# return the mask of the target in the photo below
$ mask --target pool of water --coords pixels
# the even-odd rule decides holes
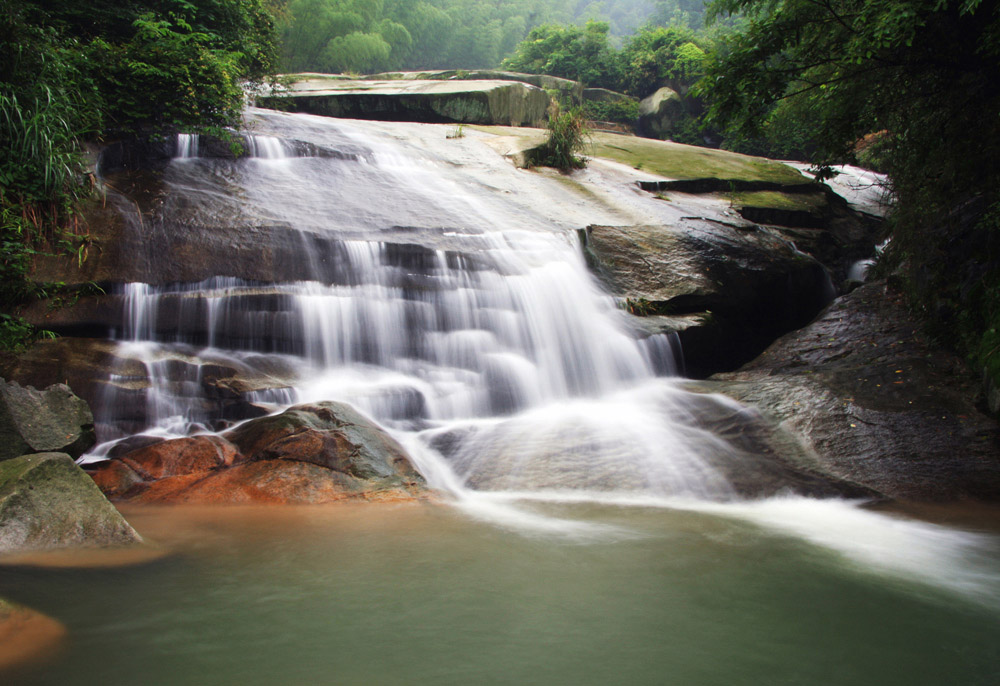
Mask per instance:
[[[50,615],[67,625],[67,639],[43,662],[0,678],[13,684],[331,684],[671,684],[675,685],[790,684],[996,684],[1000,678],[1000,553],[995,532],[971,533],[850,508],[810,516],[808,505],[790,526],[780,508],[695,509],[550,502],[519,505],[533,514],[566,524],[561,531],[500,526],[457,507],[430,503],[296,508],[188,507],[127,509],[126,516],[146,538],[170,552],[162,558],[122,567],[40,567],[23,564],[0,566],[0,594]]]

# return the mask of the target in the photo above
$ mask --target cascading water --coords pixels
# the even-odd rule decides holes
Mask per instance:
[[[227,416],[202,382],[207,368],[238,364],[257,377],[280,365],[283,382],[244,392],[244,401],[276,408],[295,401],[346,400],[398,434],[435,486],[452,489],[515,490],[564,489],[725,498],[732,492],[709,460],[735,449],[703,428],[685,407],[684,393],[659,377],[676,374],[678,352],[666,334],[640,340],[625,331],[612,298],[602,293],[588,272],[574,234],[522,213],[509,216],[434,168],[378,141],[343,135],[344,125],[323,121],[342,154],[324,156],[273,136],[248,136],[244,144],[249,156],[234,162],[190,157],[196,145],[189,137],[178,142],[178,162],[166,170],[169,200],[189,208],[218,197],[216,185],[237,183],[248,210],[288,224],[287,233],[301,242],[300,280],[273,284],[217,275],[203,282],[158,286],[136,283],[124,286],[126,317],[119,333],[123,356],[140,365],[149,386],[137,391],[136,372],[120,374],[98,420],[108,440],[140,430],[170,436],[217,428],[239,417]],[[381,235],[415,223],[421,234],[384,240]],[[388,202],[374,193],[358,195],[366,180],[377,191],[388,189]],[[325,242],[320,256],[312,249],[318,234]]]
[[[406,447],[431,486],[450,492],[469,509],[491,519],[569,531],[566,521],[527,514],[507,503],[536,499],[644,504],[705,510],[738,500],[727,476],[732,465],[747,457],[746,447],[718,427],[739,427],[753,412],[729,399],[686,392],[675,380],[680,352],[667,335],[638,338],[626,330],[621,313],[588,272],[574,230],[556,225],[530,202],[451,172],[446,165],[338,121],[257,111],[251,124],[274,135],[248,135],[240,160],[197,156],[198,139],[179,139],[176,160],[164,171],[165,214],[175,213],[182,227],[278,226],[281,240],[260,249],[265,268],[214,264],[215,275],[201,281],[124,285],[125,317],[115,335],[123,365],[109,381],[106,401],[96,408],[101,444],[88,459],[104,456],[116,440],[140,432],[174,436],[219,429],[261,411],[276,411],[296,402],[339,400],[350,403],[390,430]],[[740,505],[731,515],[769,522],[769,510]],[[860,529],[882,531],[879,516],[865,513]],[[828,526],[819,517],[805,526],[805,537]],[[166,257],[149,253],[136,258],[149,264]]]

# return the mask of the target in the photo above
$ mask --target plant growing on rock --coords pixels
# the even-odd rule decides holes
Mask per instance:
[[[548,123],[549,139],[542,145],[534,150],[530,161],[532,165],[553,167],[565,172],[586,167],[586,159],[580,155],[588,139],[589,131],[586,126],[585,114],[579,107],[562,113],[558,109],[550,118]]]

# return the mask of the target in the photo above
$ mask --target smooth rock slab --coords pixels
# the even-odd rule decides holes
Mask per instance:
[[[85,472],[65,453],[38,453],[0,462],[0,553],[22,550],[83,546],[125,545],[140,542],[141,538],[107,499]]]
[[[55,451],[67,453],[76,458],[95,443],[94,418],[87,403],[75,395],[65,384],[55,384],[41,391],[30,386],[24,387],[15,382],[2,382],[0,386],[0,461],[7,460],[29,453]]]
[[[765,353],[737,372],[717,375],[693,385],[693,389],[721,393],[758,408],[766,418],[801,438],[826,474],[856,482],[892,498],[928,501],[972,499],[996,502],[1000,497],[1000,427],[995,420],[983,414],[974,403],[977,380],[960,360],[934,345],[921,334],[919,323],[907,313],[900,295],[886,289],[883,283],[868,284],[837,300],[811,324],[776,341]]]
[[[266,107],[278,104],[293,111],[325,116],[393,121],[514,125],[540,125],[545,121],[550,101],[548,93],[540,88],[521,82],[494,80],[472,81],[399,80],[393,81],[354,81],[315,79],[294,83],[290,92],[281,96],[260,98],[261,104]]]

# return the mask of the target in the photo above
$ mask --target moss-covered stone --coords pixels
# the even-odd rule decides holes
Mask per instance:
[[[122,545],[139,542],[141,538],[108,501],[89,477],[65,453],[38,453],[0,462],[0,553],[22,550],[36,550],[60,547]]]

